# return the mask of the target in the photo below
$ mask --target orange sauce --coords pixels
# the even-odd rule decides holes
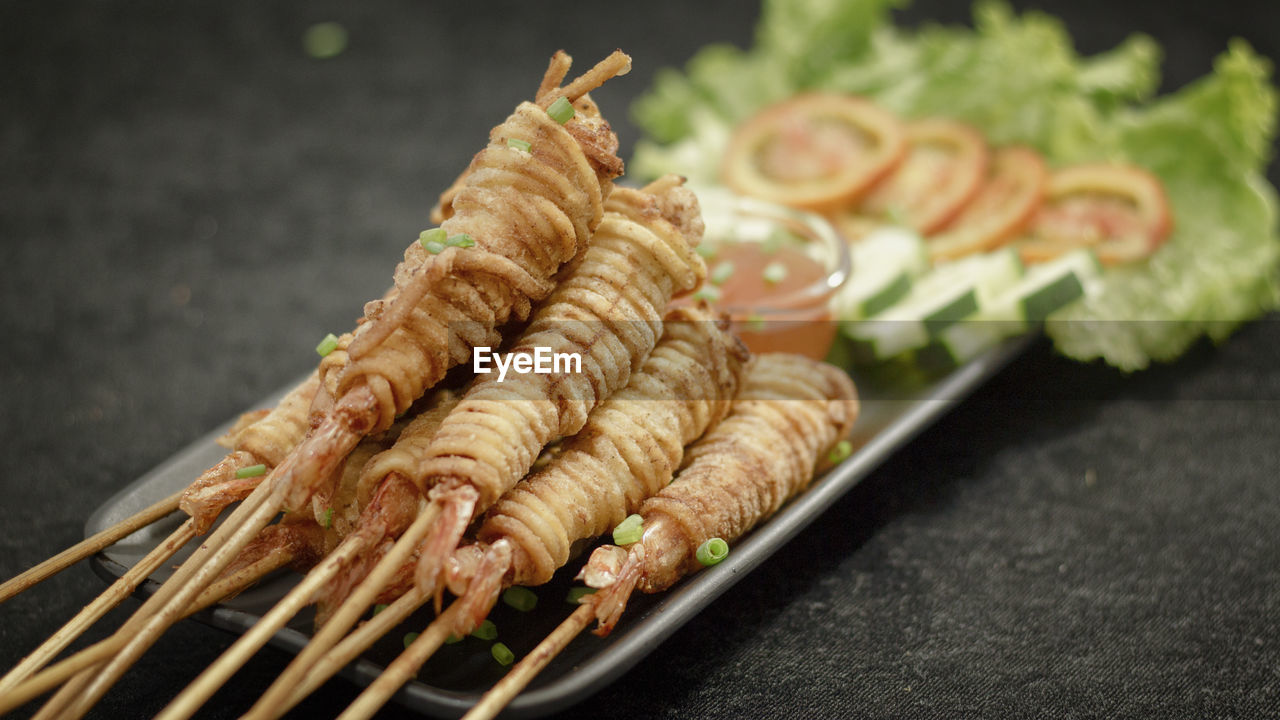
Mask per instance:
[[[823,265],[795,247],[769,248],[760,243],[723,243],[707,261],[708,278],[692,298],[708,300],[713,308],[728,314],[735,332],[754,353],[793,352],[817,359],[825,357],[834,339],[835,329],[828,308],[831,290],[814,294],[813,287],[822,287],[829,273]]]

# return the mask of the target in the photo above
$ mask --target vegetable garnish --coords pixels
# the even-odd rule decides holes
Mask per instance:
[[[526,152],[531,151],[531,143],[527,141],[516,138],[507,138],[507,145],[511,148]]]
[[[316,352],[322,357],[326,356],[336,349],[339,343],[338,338],[333,334],[329,332],[316,347]]]
[[[632,544],[639,541],[643,536],[643,518],[638,514],[631,514],[614,528],[612,535],[613,539],[615,545],[622,546]]]
[[[775,285],[782,282],[786,278],[788,271],[786,265],[775,261],[765,266],[762,272],[762,276],[766,283]]]
[[[374,606],[373,614],[375,616],[387,608],[389,606],[386,604],[378,604]]]
[[[536,594],[527,587],[519,586],[512,586],[504,591],[502,595],[503,602],[509,606],[521,612],[527,612],[532,610],[536,607],[538,598]]]
[[[1027,197],[1037,198],[1039,155],[1054,169],[1100,162],[1138,167],[1158,178],[1175,216],[1169,238],[1147,257],[1108,266],[1087,293],[1050,314],[1044,326],[1059,352],[1078,360],[1100,359],[1128,371],[1178,357],[1201,335],[1220,341],[1242,322],[1280,307],[1280,239],[1275,220],[1280,204],[1263,174],[1274,144],[1278,105],[1269,62],[1242,40],[1233,41],[1208,76],[1172,94],[1151,100],[1158,86],[1160,50],[1148,36],[1134,35],[1107,53],[1080,57],[1061,21],[1036,11],[1018,15],[1001,1],[976,4],[972,29],[931,25],[918,30],[893,27],[890,0],[775,0],[765,3],[754,46],[745,51],[722,45],[705,47],[681,72],[664,73],[633,109],[646,138],[639,141],[628,171],[641,179],[675,171],[702,185],[733,184],[720,167],[728,151],[751,158],[753,152],[733,133],[767,107],[819,94],[858,95],[907,120],[942,116],[977,128],[997,152],[1020,145],[1028,153],[1005,158],[1012,185],[984,197],[983,189],[973,202],[1008,211],[976,224],[983,213],[962,214],[937,237],[947,241],[929,252],[940,260],[988,250],[1019,235],[1027,225]],[[1137,242],[1113,250],[1146,250]]]
[[[333,516],[334,512],[332,507],[326,509],[323,518],[323,526],[326,530],[331,528]]]
[[[348,32],[342,24],[330,21],[314,24],[307,28],[302,39],[303,48],[307,55],[316,59],[328,59],[338,56],[346,49],[348,42]]]
[[[419,242],[423,248],[434,254],[438,254],[443,248],[448,236],[446,231],[442,228],[436,227],[421,232],[419,238]]]
[[[258,464],[237,469],[234,476],[238,479],[243,479],[261,476],[265,474],[267,469],[265,464]]]
[[[729,261],[725,261],[718,264],[712,269],[709,275],[709,281],[715,285],[723,285],[732,275],[734,271],[734,264]]]
[[[852,453],[852,443],[846,439],[839,442],[828,454],[828,461],[832,463],[838,463],[848,458]]]
[[[460,636],[451,633],[444,641],[444,644],[455,644],[461,642],[463,638]]]
[[[705,566],[711,566],[717,564],[727,557],[729,550],[729,546],[727,542],[720,538],[716,537],[709,539],[701,544],[696,551],[696,557],[699,563]]]
[[[498,663],[504,666],[510,665],[515,659],[514,653],[504,644],[500,642],[495,642],[491,648],[491,654]]]
[[[448,237],[445,242],[445,246],[452,247],[467,248],[474,247],[476,243],[473,237],[466,233],[460,233]]]
[[[696,300],[704,300],[711,303],[718,302],[722,296],[722,292],[719,287],[712,285],[704,285],[691,296]]]
[[[493,640],[497,638],[498,634],[496,626],[492,621],[485,618],[470,634],[474,637],[485,640]]]
[[[549,106],[547,110],[548,115],[559,124],[563,124],[574,117],[575,111],[571,103],[565,97],[560,97]]]
[[[405,634],[402,639],[402,646],[406,649],[416,640],[419,635],[419,632],[410,632]]]
[[[577,586],[570,588],[565,599],[567,603],[575,605],[582,603],[583,598],[596,592],[596,588],[581,586]]]

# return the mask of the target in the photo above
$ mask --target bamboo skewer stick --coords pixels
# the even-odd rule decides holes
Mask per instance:
[[[0,604],[9,599],[84,559],[110,546],[140,529],[156,522],[177,510],[182,495],[181,491],[151,505],[128,518],[87,538],[29,569],[0,585]]]

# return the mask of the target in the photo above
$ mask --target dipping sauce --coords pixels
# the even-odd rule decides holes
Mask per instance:
[[[798,247],[757,242],[726,242],[718,244],[707,259],[708,279],[691,297],[695,300],[704,300],[730,317],[735,332],[754,353],[793,352],[817,359],[825,357],[835,337],[835,327],[827,305],[835,288],[825,288],[830,271]]]

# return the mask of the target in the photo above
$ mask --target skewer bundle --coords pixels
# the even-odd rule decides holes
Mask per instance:
[[[688,563],[672,564],[667,580],[649,568],[658,558],[692,553],[689,544],[710,532],[734,539],[812,479],[820,455],[846,432],[857,410],[848,378],[834,368],[794,358],[749,359],[742,344],[702,308],[667,306],[705,280],[706,268],[695,250],[704,229],[696,198],[678,177],[666,177],[640,190],[612,187],[621,170],[616,139],[586,92],[629,69],[629,58],[617,52],[565,87],[569,56],[555,54],[533,102],[521,103],[440,201],[433,214],[441,225],[407,248],[387,295],[368,304],[354,331],[341,337],[313,374],[272,410],[247,416],[228,434],[229,455],[145,518],[180,508],[191,516],[179,530],[91,606],[98,615],[81,618],[0,681],[0,713],[65,682],[35,717],[80,717],[176,619],[233,594],[285,565],[305,573],[303,580],[165,709],[162,718],[188,717],[303,606],[317,604],[317,634],[248,715],[277,717],[411,613],[434,599],[439,616],[351,709],[352,718],[374,712],[450,634],[465,634],[483,620],[504,587],[545,583],[576,548],[637,512],[685,544],[650,541],[592,556],[589,576],[618,575],[589,607],[610,627],[632,586],[654,591],[689,570]],[[37,674],[66,644],[237,500],[242,502],[115,635]],[[502,348],[508,359],[546,354],[579,358],[578,366],[507,377],[477,374],[464,389],[432,391],[452,368],[483,347]],[[352,631],[375,601],[391,605]],[[724,479],[714,498],[701,486],[717,475]],[[445,588],[457,598],[443,610]],[[747,474],[764,485],[740,485]]]

